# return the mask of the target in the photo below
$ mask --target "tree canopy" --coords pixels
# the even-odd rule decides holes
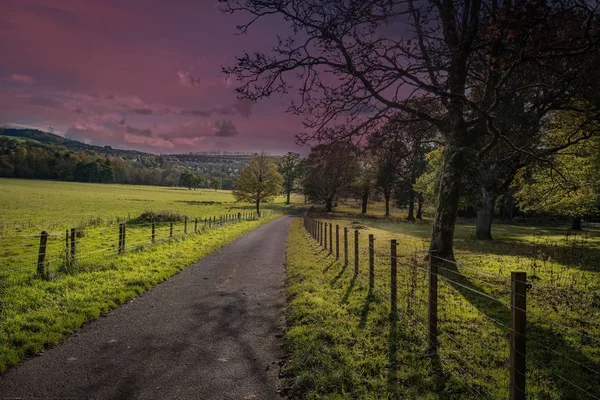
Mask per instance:
[[[260,213],[260,204],[263,202],[271,202],[276,196],[280,194],[282,189],[283,179],[279,173],[276,165],[268,155],[264,152],[251,159],[249,163],[243,168],[239,175],[234,189],[233,194],[237,201],[244,202],[249,202],[255,204],[257,213]]]

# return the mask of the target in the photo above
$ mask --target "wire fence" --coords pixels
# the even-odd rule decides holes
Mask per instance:
[[[272,211],[266,210],[259,214],[252,212],[222,215],[204,218],[187,218],[177,221],[133,223],[123,222],[116,226],[73,228],[62,231],[48,232],[44,231],[36,235],[22,235],[10,241],[4,241],[0,254],[0,279],[21,278],[23,274],[34,274],[47,280],[57,274],[67,273],[104,267],[110,268],[116,256],[133,251],[143,251],[161,243],[180,240],[191,235],[195,235],[235,223],[254,220],[272,215]]]
[[[599,332],[600,321],[582,321],[577,325],[566,324],[556,313],[549,313],[531,293],[536,291],[543,292],[548,289],[532,287],[525,272],[514,271],[508,276],[480,270],[458,262],[440,257],[431,252],[414,251],[399,256],[397,252],[399,243],[396,239],[378,240],[373,234],[365,235],[358,229],[351,229],[304,214],[304,226],[308,233],[330,257],[334,257],[369,291],[369,296],[376,295],[381,299],[389,301],[390,315],[394,321],[402,321],[425,348],[428,355],[440,366],[444,373],[464,385],[472,397],[489,399],[496,398],[524,399],[529,398],[600,399],[600,338],[589,332]]]

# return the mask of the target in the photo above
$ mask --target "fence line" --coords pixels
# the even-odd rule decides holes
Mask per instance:
[[[82,261],[93,259],[97,255],[105,256],[107,252],[111,253],[122,254],[133,249],[141,249],[148,245],[159,243],[177,238],[182,238],[234,223],[253,220],[272,215],[273,211],[265,210],[259,214],[254,212],[242,213],[233,213],[203,218],[194,218],[177,221],[155,222],[136,224],[121,223],[117,226],[88,229],[72,228],[52,235],[43,230],[40,234],[29,236],[39,240],[38,246],[33,245],[23,246],[17,245],[2,249],[32,249],[32,254],[0,255],[0,265],[18,262],[22,264],[21,260],[31,260],[32,264],[4,270],[0,270],[0,276],[5,276],[13,272],[36,269],[36,275],[47,278],[51,262],[58,264],[58,269],[68,269]]]
[[[376,292],[383,298],[389,296],[390,314],[393,320],[401,315],[413,321],[412,327],[429,350],[430,354],[455,371],[460,370],[474,382],[461,378],[474,396],[484,398],[496,398],[492,391],[514,400],[522,400],[528,396],[527,379],[540,379],[539,371],[543,371],[568,387],[569,392],[562,394],[564,398],[583,398],[600,399],[584,381],[600,382],[599,367],[576,360],[573,354],[568,355],[543,343],[544,336],[539,334],[540,326],[529,321],[530,317],[551,325],[560,327],[590,341],[600,343],[600,339],[540,315],[527,308],[528,291],[531,287],[525,272],[513,271],[508,279],[500,281],[510,295],[510,301],[505,301],[482,291],[478,284],[492,284],[484,278],[499,278],[500,276],[430,254],[427,266],[419,265],[413,252],[413,262],[396,254],[398,242],[394,239],[389,240],[389,251],[377,250],[375,245],[377,238],[370,233],[365,251],[361,251],[359,230],[355,229],[350,240],[348,227],[343,227],[343,239],[339,236],[340,225],[313,218],[307,212],[304,216],[304,226],[308,233],[325,252],[326,256],[332,256],[347,266],[353,261],[354,275],[371,293]],[[577,383],[562,371],[558,372],[539,364],[536,358],[543,349],[544,360],[552,355],[556,355],[584,375],[576,377]],[[470,312],[469,317],[475,319],[466,326],[460,325],[447,327],[454,320],[458,321],[465,317],[457,311],[458,307]],[[375,259],[384,261],[389,267],[389,274],[380,274],[375,268]],[[342,241],[343,254],[333,253],[331,247],[333,240]],[[501,372],[499,381],[486,372],[487,367]],[[481,273],[482,277],[461,274],[460,270]],[[463,361],[451,363],[452,357]],[[488,350],[488,359],[481,357]],[[369,268],[361,269],[362,264],[367,264]],[[529,348],[534,349],[533,355],[529,354]],[[407,303],[400,307],[399,301]],[[547,332],[551,338],[554,332]]]

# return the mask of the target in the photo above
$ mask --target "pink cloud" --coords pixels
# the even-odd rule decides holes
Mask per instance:
[[[11,73],[10,79],[14,82],[22,84],[31,84],[35,81],[34,80],[31,76],[13,73],[12,75]]]

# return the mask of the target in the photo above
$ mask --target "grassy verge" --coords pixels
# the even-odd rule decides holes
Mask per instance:
[[[391,335],[384,330],[379,334],[389,339],[388,348],[411,349],[411,354],[398,354],[399,380],[389,383],[388,392],[410,398],[427,396],[422,393],[405,394],[406,381],[402,369],[405,363],[420,363],[422,367],[407,374],[418,390],[446,398],[508,398],[509,370],[510,271],[525,271],[533,286],[527,293],[528,322],[527,327],[527,390],[529,399],[593,398],[600,393],[598,374],[600,370],[600,291],[599,252],[600,236],[598,230],[588,230],[581,236],[560,229],[506,225],[496,227],[496,241],[478,241],[471,238],[473,227],[469,225],[457,225],[455,245],[459,265],[448,265],[440,274],[438,315],[440,334],[439,358],[428,363],[424,348],[427,343],[427,264],[423,259],[431,226],[427,220],[415,224],[393,222],[382,218],[362,219],[347,213],[316,213],[321,220],[349,229],[349,269],[354,270],[354,229],[359,231],[360,274],[352,287],[351,272],[343,272],[350,282],[346,287],[351,295],[366,286],[368,259],[367,235],[372,233],[375,238],[375,296],[384,299],[384,309],[389,306],[390,281],[389,254],[390,239],[398,239],[398,309],[400,321],[396,335],[397,341],[390,340]],[[308,270],[310,262],[324,269],[333,259],[322,252],[323,258],[310,260],[310,248],[318,252],[318,246],[310,241],[305,251],[307,260],[298,259]],[[322,271],[321,284],[333,287],[333,278],[325,276],[330,271]],[[384,375],[393,363],[378,371]],[[369,298],[363,294],[363,304]],[[336,301],[333,295],[327,303]],[[382,341],[375,337],[368,340]],[[348,296],[345,290],[340,296]],[[436,371],[435,379],[430,371]]]
[[[97,318],[103,313],[129,300],[175,274],[191,263],[225,245],[262,224],[278,216],[274,215],[260,220],[242,222],[197,235],[192,235],[180,240],[175,239],[162,244],[151,246],[113,258],[85,271],[72,274],[57,275],[51,280],[41,280],[28,270],[4,276],[0,283],[0,373],[26,357],[37,353],[49,345],[54,344],[83,324]]]
[[[288,391],[291,398],[314,399],[318,398],[337,399],[355,399],[438,398],[439,380],[429,373],[431,365],[419,340],[410,329],[406,329],[406,320],[390,320],[389,298],[379,291],[369,293],[368,284],[361,275],[354,277],[351,266],[344,268],[343,264],[318,247],[302,227],[302,220],[293,221],[289,231],[287,253],[287,293],[289,302],[288,329],[286,336],[286,348],[288,359],[285,369]],[[447,387],[453,387],[455,397],[460,397],[464,390],[455,382]]]

